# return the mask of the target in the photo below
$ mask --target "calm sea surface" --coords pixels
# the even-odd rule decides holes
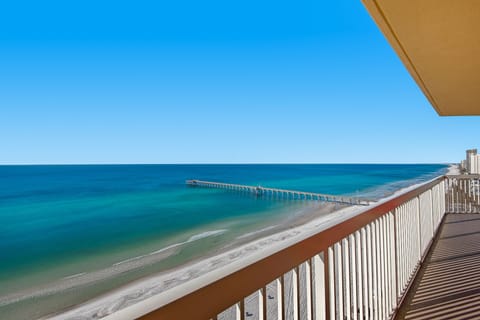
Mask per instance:
[[[62,166],[0,166],[0,284],[0,311],[9,312],[30,301],[6,302],[2,298],[33,287],[47,286],[49,282],[101,269],[174,245],[179,247],[177,254],[124,278],[120,281],[112,279],[100,288],[72,293],[75,297],[67,301],[65,305],[90,297],[142,276],[176,266],[220,247],[246,233],[273,225],[276,220],[303,209],[300,202],[265,199],[229,191],[186,187],[185,179],[196,179],[275,187],[331,194],[361,196],[378,199],[403,187],[430,179],[446,172],[447,165],[390,165],[322,164],[318,165],[114,165]]]

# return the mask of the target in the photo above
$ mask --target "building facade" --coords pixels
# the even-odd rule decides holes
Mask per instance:
[[[462,161],[462,165],[464,163],[464,168],[467,173],[472,174],[480,174],[480,155],[478,154],[477,153],[477,149],[468,149],[470,150],[466,150],[466,157],[465,162]]]

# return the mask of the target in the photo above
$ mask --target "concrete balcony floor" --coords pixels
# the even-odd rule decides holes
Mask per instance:
[[[417,277],[416,281],[412,286],[396,319],[418,320],[463,319],[480,319],[480,214],[447,214],[436,239]]]

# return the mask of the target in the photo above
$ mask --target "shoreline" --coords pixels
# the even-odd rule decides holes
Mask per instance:
[[[207,276],[214,277],[219,274],[231,272],[236,265],[244,260],[249,260],[254,256],[277,251],[279,247],[284,247],[296,242],[307,235],[318,232],[339,223],[360,213],[367,208],[415,188],[422,183],[418,183],[407,187],[399,189],[392,194],[382,198],[378,202],[372,203],[368,206],[348,206],[335,211],[328,210],[327,206],[310,210],[307,214],[302,215],[296,219],[286,219],[278,224],[256,231],[238,238],[232,243],[214,251],[202,258],[191,261],[181,266],[136,280],[92,299],[86,302],[72,307],[68,310],[42,317],[39,319],[99,319],[138,302],[180,286],[194,279]],[[446,174],[459,174],[458,165],[451,164]],[[282,222],[287,223],[285,226],[277,228]],[[251,240],[254,235],[256,240]]]
[[[228,267],[234,263],[251,256],[251,254],[258,253],[264,250],[269,250],[272,245],[294,238],[299,234],[298,229],[320,218],[355,208],[363,208],[367,206],[348,206],[335,211],[333,203],[322,203],[315,208],[303,209],[307,212],[298,213],[295,217],[283,218],[274,225],[239,236],[232,242],[210,252],[201,258],[197,258],[179,266],[140,278],[68,309],[44,316],[38,319],[99,319],[103,317],[130,305],[171,289],[204,275],[214,273],[221,268]]]

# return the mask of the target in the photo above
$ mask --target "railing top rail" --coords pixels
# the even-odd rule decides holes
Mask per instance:
[[[225,275],[215,271],[215,276],[207,274],[163,293],[157,295],[119,311],[104,319],[128,319],[132,318],[151,319],[214,319],[219,312],[226,309],[258,289],[266,285],[327,248],[396,208],[402,204],[418,196],[444,180],[447,176],[440,176],[413,189],[394,197],[366,208],[357,215],[294,243],[284,247],[273,253],[265,253],[261,256],[251,257],[240,262]]]
[[[478,179],[480,178],[480,174],[463,174],[459,175],[446,175],[447,178],[452,178],[469,179]]]

